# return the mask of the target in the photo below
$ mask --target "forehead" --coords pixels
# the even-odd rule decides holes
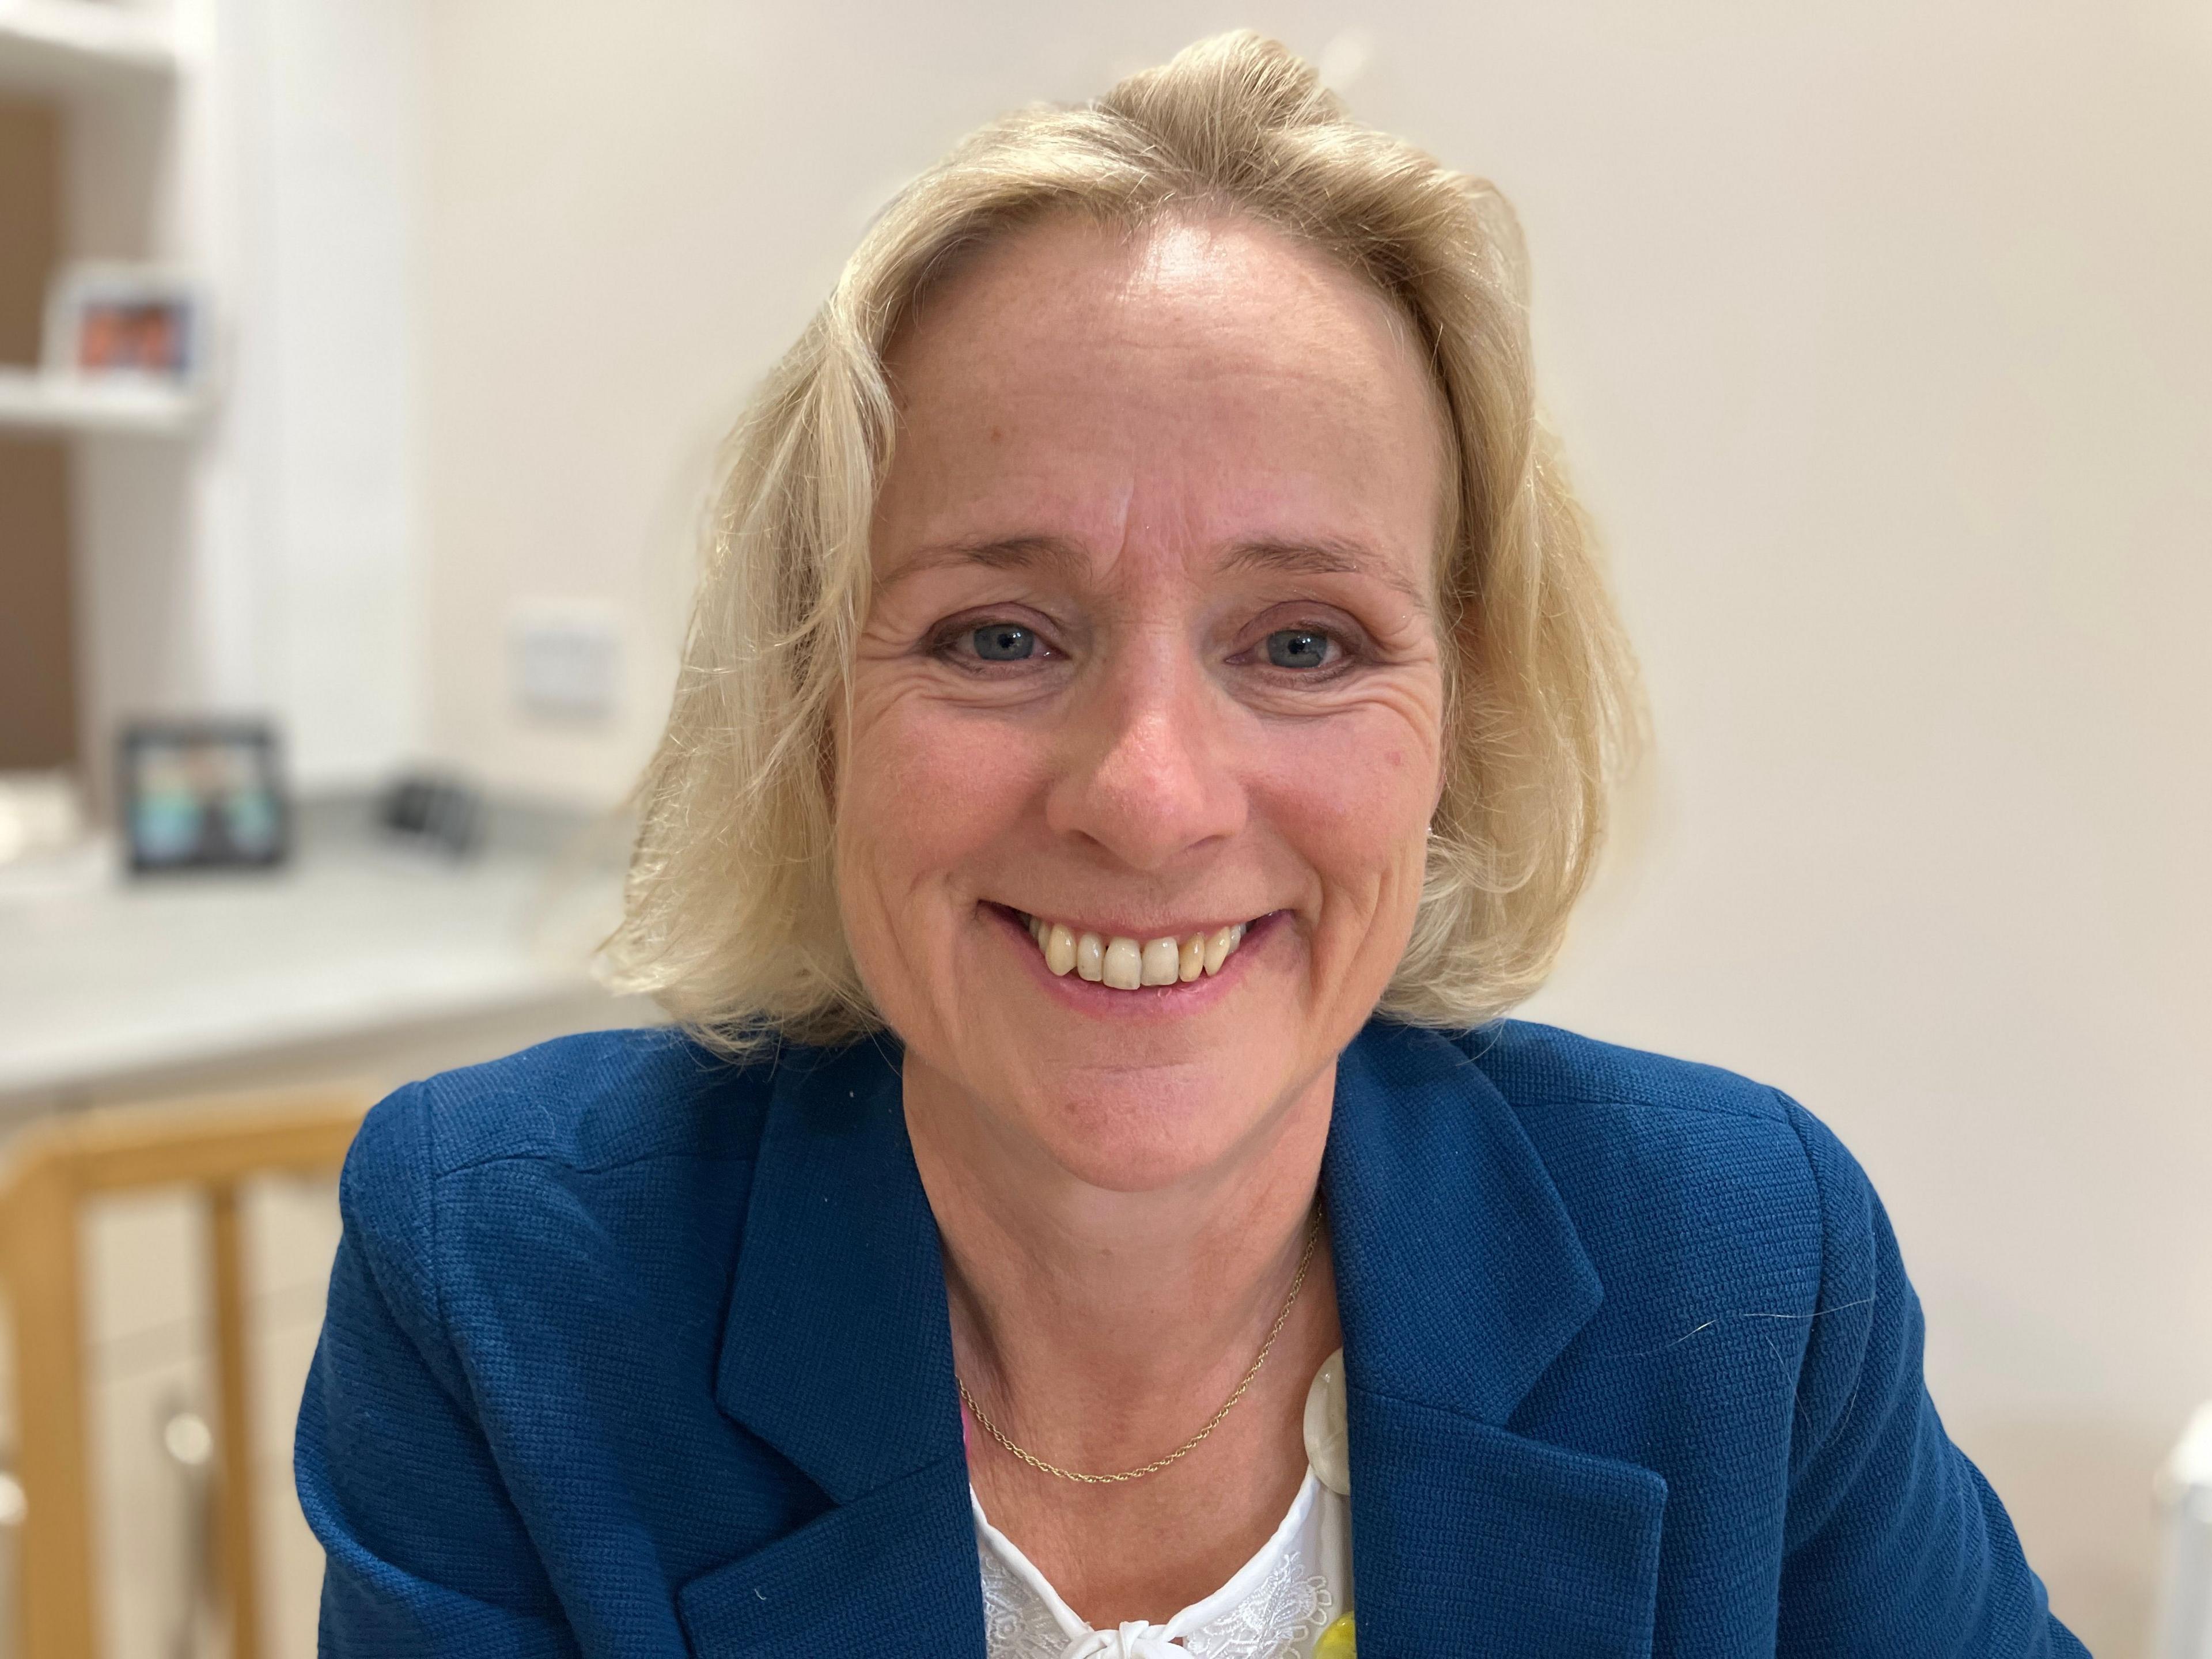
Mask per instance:
[[[888,356],[902,424],[878,513],[879,574],[921,549],[980,541],[1053,537],[1103,557],[1188,558],[1255,541],[1316,541],[1365,547],[1424,580],[1435,544],[1443,462],[1440,398],[1405,319],[1388,299],[1316,251],[1249,221],[1166,222],[1135,236],[1070,216],[1030,227],[989,249],[927,297]]]

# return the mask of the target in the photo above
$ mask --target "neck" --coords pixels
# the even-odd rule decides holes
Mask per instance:
[[[905,1080],[906,1112],[916,1161],[939,1229],[960,1375],[1010,1434],[1035,1436],[1044,1455],[1121,1467],[1151,1459],[1188,1431],[1175,1426],[1207,1413],[1248,1366],[1284,1305],[1313,1212],[1335,1079],[1332,1066],[1296,1091],[1231,1155],[1160,1188],[1121,1192],[1082,1179],[908,1054]],[[1271,1364],[1304,1377],[1336,1341],[1333,1280],[1322,1248]]]

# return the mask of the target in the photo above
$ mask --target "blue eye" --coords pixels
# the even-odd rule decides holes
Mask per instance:
[[[1024,660],[1034,655],[1038,641],[1031,629],[1012,623],[989,623],[973,631],[970,641],[977,657],[985,661],[1002,662]]]
[[[1332,641],[1327,634],[1313,629],[1291,629],[1275,631],[1268,635],[1265,645],[1271,665],[1285,669],[1311,669],[1323,666],[1327,663]]]

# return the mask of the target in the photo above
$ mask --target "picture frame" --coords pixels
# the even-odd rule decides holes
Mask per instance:
[[[140,874],[185,870],[273,867],[285,863],[290,850],[290,809],[283,782],[280,744],[273,726],[256,719],[137,721],[125,728],[119,740],[119,817],[131,871]]]
[[[210,341],[208,306],[204,288],[189,274],[170,267],[112,262],[81,262],[62,267],[50,286],[45,320],[42,367],[48,374],[78,380],[194,389],[205,383]]]

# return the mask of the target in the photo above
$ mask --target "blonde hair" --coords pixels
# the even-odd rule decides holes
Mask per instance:
[[[1457,1030],[1501,1014],[1538,987],[1553,963],[1601,841],[1610,778],[1636,727],[1632,671],[1582,514],[1534,409],[1521,240],[1510,210],[1489,184],[1450,172],[1411,144],[1353,123],[1304,60],[1249,31],[1205,40],[1080,108],[1030,107],[983,127],[902,193],[866,235],[820,312],[770,375],[726,444],[708,553],[666,732],[640,785],[641,817],[622,924],[608,944],[617,977],[717,1046],[738,1049],[775,1035],[812,1043],[845,1040],[881,1025],[842,935],[833,866],[831,732],[869,590],[870,520],[896,428],[884,352],[925,289],[971,252],[1048,212],[1072,210],[1135,231],[1168,214],[1244,215],[1311,246],[1369,280],[1411,319],[1441,391],[1459,483],[1438,586],[1449,676],[1444,776],[1417,919],[1380,1011],[1408,1022]]]

